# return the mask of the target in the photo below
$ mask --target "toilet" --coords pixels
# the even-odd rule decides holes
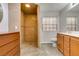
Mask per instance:
[[[51,43],[53,47],[56,47],[57,39],[55,38],[51,38]]]

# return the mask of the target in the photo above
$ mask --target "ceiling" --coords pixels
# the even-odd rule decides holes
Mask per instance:
[[[66,3],[40,3],[36,4],[30,3],[29,4],[32,6],[29,8],[24,5],[28,3],[23,3],[21,5],[21,9],[24,13],[29,14],[37,14],[37,5],[40,6],[40,11],[60,11],[68,4]]]
[[[79,3],[78,5],[71,9],[70,11],[74,11],[79,12]]]
[[[25,6],[27,3],[22,3],[21,6],[21,10],[26,14],[37,14],[37,5],[32,3],[30,3],[28,4],[32,7],[29,7],[29,8]]]
[[[59,11],[63,9],[67,4],[68,3],[39,3],[41,11]]]

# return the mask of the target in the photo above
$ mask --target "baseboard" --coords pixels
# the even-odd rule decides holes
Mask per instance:
[[[39,42],[42,43],[53,43],[51,42]]]

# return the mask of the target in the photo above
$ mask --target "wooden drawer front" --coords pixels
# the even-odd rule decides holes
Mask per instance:
[[[18,57],[19,51],[19,47],[15,46],[17,47],[14,47],[9,53],[8,52],[6,56],[13,56],[17,55]]]
[[[69,48],[69,44],[70,40],[69,42],[69,36],[64,36],[64,47],[67,46],[65,47]]]
[[[69,36],[64,36],[64,40],[69,43]]]
[[[70,48],[70,55],[73,56],[79,56],[79,38],[71,37],[70,45],[71,43]]]
[[[16,33],[12,34],[11,34],[7,36],[9,38],[10,37],[14,39],[20,38],[19,37],[19,33],[14,34]]]
[[[69,43],[64,43],[64,50],[66,46],[67,49],[68,47],[69,49]]]
[[[14,41],[1,47],[0,48],[0,55],[7,55],[7,53],[18,45],[19,43],[16,42],[19,40],[15,40],[17,41]]]
[[[4,45],[10,42],[15,40],[19,40],[19,35],[14,36],[16,35],[6,35],[4,36],[0,36],[0,46]]]

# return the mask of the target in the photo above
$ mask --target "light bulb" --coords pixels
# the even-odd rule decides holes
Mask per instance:
[[[30,7],[30,5],[28,4],[25,5],[26,7]]]

